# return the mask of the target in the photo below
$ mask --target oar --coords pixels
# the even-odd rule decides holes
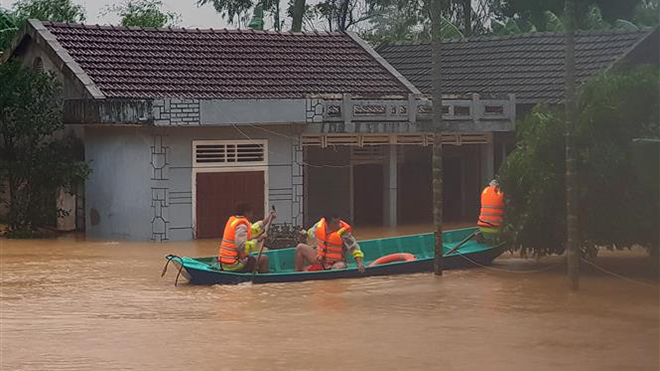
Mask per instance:
[[[255,265],[253,269],[253,272],[251,281],[254,281],[258,268],[259,261],[263,251],[263,249],[265,245],[265,240],[259,251]],[[271,217],[268,222],[264,228],[264,233],[267,234],[273,219]],[[273,204],[272,208],[272,211],[275,212],[275,206]]]
[[[453,248],[447,252],[444,256],[447,256],[451,254],[456,251],[470,240],[480,233],[479,230],[477,230],[471,234],[466,238],[463,240]]]

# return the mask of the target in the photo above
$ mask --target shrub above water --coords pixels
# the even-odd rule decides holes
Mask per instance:
[[[639,244],[654,250],[658,249],[659,202],[658,197],[658,168],[648,156],[633,156],[639,138],[658,138],[658,125],[660,93],[659,72],[657,68],[645,66],[627,70],[611,71],[593,78],[582,86],[578,100],[578,112],[574,134],[578,160],[580,241],[583,249],[593,249],[600,246],[621,248]],[[531,251],[538,254],[563,253],[566,238],[565,163],[565,130],[564,113],[561,107],[538,106],[518,124],[518,145],[501,169],[502,184],[507,196],[508,215],[505,230],[508,238],[524,253]],[[645,153],[654,154],[652,145]],[[660,156],[656,149],[655,158]]]

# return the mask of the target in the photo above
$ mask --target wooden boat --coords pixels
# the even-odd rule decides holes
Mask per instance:
[[[415,273],[433,271],[434,249],[434,233],[360,241],[361,248],[365,255],[364,263],[367,268],[363,274],[359,272],[354,261],[350,258],[346,269],[307,272],[294,272],[294,248],[274,250],[264,253],[270,257],[270,273],[265,274],[239,273],[220,270],[217,261],[217,256],[197,258],[183,257],[169,255],[165,258],[179,268],[179,273],[188,279],[191,284],[236,284],[244,282],[263,283],[290,282],[313,280],[320,280]],[[450,269],[480,265],[488,265],[506,250],[505,244],[480,244],[473,238],[465,242],[464,241],[475,232],[476,227],[443,232],[444,269]],[[394,253],[412,253],[418,259],[411,261],[400,261],[374,266],[368,265],[378,258]],[[465,243],[458,249],[454,248],[462,242]]]

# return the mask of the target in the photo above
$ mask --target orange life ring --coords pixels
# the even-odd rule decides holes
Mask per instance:
[[[416,256],[410,253],[393,253],[395,254],[390,254],[379,258],[369,264],[369,267],[386,264],[394,262],[405,261],[413,261],[417,260]]]

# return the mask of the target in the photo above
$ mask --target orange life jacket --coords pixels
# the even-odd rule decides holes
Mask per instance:
[[[351,231],[351,226],[340,220],[340,229],[329,234],[327,232],[327,227],[325,219],[321,219],[317,224],[315,232],[316,242],[317,240],[317,254],[321,259],[330,264],[340,261],[344,261],[344,252],[342,236],[345,233]]]
[[[221,263],[230,265],[238,263],[239,256],[238,247],[235,240],[237,226],[244,225],[247,227],[247,240],[251,240],[251,224],[246,217],[238,216],[231,216],[228,220],[224,229],[223,237],[219,251],[219,255],[218,258]]]
[[[505,212],[504,207],[505,207],[504,194],[498,187],[488,186],[483,191],[481,195],[481,206],[479,219],[477,225],[483,227],[498,228],[502,225]]]

